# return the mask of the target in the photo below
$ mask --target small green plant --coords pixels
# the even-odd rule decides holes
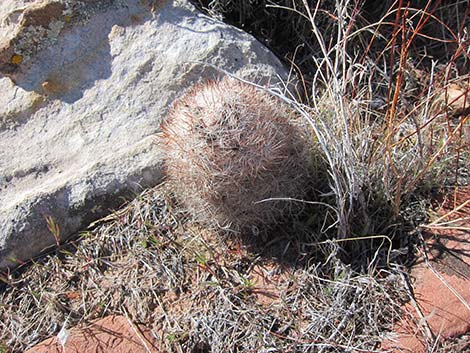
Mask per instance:
[[[189,335],[187,333],[181,332],[171,332],[173,333],[169,333],[166,335],[167,341],[171,344],[173,344],[178,342],[183,341],[187,339]]]
[[[177,334],[173,333],[168,333],[166,337],[169,343],[173,343],[177,341],[178,339],[178,338]]]
[[[143,248],[147,249],[149,248],[153,248],[158,249],[162,244],[160,240],[155,236],[154,235],[150,235],[149,237],[145,239],[140,242]]]
[[[207,264],[207,258],[205,254],[201,253],[197,253],[196,255],[195,253],[195,258],[197,263],[202,266],[206,266]]]
[[[48,229],[52,235],[53,235],[57,246],[60,246],[60,241],[61,243],[60,236],[60,228],[58,224],[57,225],[52,217],[53,216],[46,215],[45,217],[45,221],[46,219]]]
[[[249,289],[249,288],[253,288],[255,285],[255,283],[248,278],[241,276],[240,278],[243,286]]]
[[[11,351],[8,346],[1,342],[0,343],[0,353],[10,353]]]

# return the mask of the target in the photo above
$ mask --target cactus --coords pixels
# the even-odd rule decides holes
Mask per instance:
[[[168,118],[162,127],[165,156],[165,168],[168,182],[177,197],[194,217],[207,225],[213,225],[238,231],[275,224],[290,212],[294,204],[285,200],[258,202],[270,198],[299,198],[305,195],[308,178],[308,137],[305,127],[298,118],[275,98],[251,85],[245,84],[233,79],[225,79],[196,85],[174,104]]]

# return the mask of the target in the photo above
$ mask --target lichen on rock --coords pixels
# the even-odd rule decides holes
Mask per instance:
[[[91,14],[121,3],[120,0],[103,0],[91,2],[87,1],[67,0],[49,0],[44,2],[40,2],[23,8],[18,8],[7,14],[5,20],[9,22],[14,22],[11,30],[12,34],[8,36],[3,36],[3,40],[0,44],[0,73],[13,78],[17,72],[21,70],[22,66],[28,65],[31,61],[38,53],[54,44],[65,29],[82,24],[91,18]]]

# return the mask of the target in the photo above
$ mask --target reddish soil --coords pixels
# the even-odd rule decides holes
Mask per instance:
[[[393,352],[405,352],[424,353],[437,342],[461,336],[470,331],[470,187],[461,189],[443,201],[438,212],[438,218],[425,229],[425,247],[418,256],[418,260],[411,272],[411,276],[415,302],[406,305],[404,319],[395,326],[396,337],[384,343],[383,348],[388,349]]]
[[[25,353],[109,353],[156,353],[160,352],[156,347],[155,342],[150,331],[146,328],[140,325],[136,325],[132,323],[123,316],[110,316],[91,323],[89,326],[80,328],[73,328],[69,331],[69,335],[63,346],[57,336],[48,339],[29,349]]]
[[[280,293],[287,288],[289,284],[288,277],[288,273],[276,270],[276,266],[273,264],[266,264],[264,265],[255,265],[250,272],[250,279],[253,284],[251,291],[255,296],[258,303],[265,307],[280,303]]]

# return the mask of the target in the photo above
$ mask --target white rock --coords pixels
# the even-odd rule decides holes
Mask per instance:
[[[92,221],[108,213],[122,203],[121,196],[129,196],[145,187],[151,187],[161,181],[161,159],[155,135],[172,101],[193,83],[221,76],[220,72],[208,64],[214,65],[237,75],[259,82],[277,82],[277,76],[287,78],[287,73],[275,56],[251,36],[237,29],[204,16],[184,1],[170,1],[156,8],[155,1],[128,0],[124,2],[105,0],[90,2],[83,8],[83,2],[72,0],[31,2],[36,7],[29,11],[22,7],[25,2],[16,0],[17,7],[0,13],[0,71],[0,137],[0,269],[31,258],[57,242],[47,228],[45,217],[49,215],[60,228],[60,237],[63,242]],[[27,12],[32,19],[46,4],[59,3],[64,6],[55,18],[40,18],[46,25],[30,25],[36,20],[21,20]],[[12,21],[15,26],[12,40]]]

